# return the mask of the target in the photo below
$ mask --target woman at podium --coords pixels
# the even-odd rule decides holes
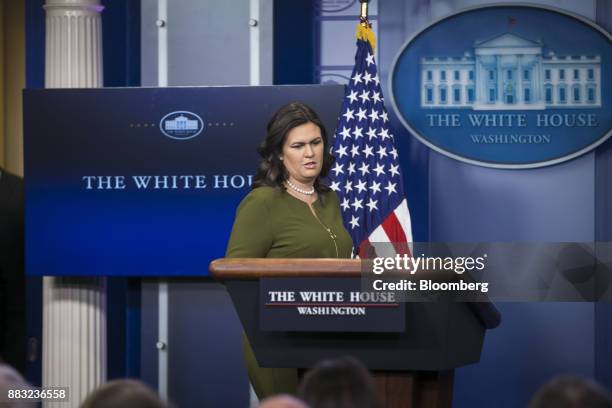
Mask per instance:
[[[244,258],[351,258],[352,240],[343,225],[338,198],[335,192],[320,181],[330,170],[333,160],[329,152],[329,144],[326,130],[318,116],[311,108],[302,103],[294,102],[280,108],[273,116],[267,126],[267,136],[258,149],[261,160],[250,192],[239,205],[225,257]],[[297,392],[297,369],[260,368],[245,335],[244,350],[249,377],[260,400],[272,394]]]

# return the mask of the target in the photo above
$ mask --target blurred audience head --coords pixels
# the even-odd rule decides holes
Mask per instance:
[[[258,406],[258,408],[308,408],[308,406],[302,401],[290,395],[278,395],[271,397],[267,398],[261,402]]]
[[[362,363],[351,357],[343,357],[338,359],[321,361],[305,375],[300,386],[299,395],[311,408],[380,408],[382,405],[370,373]]]
[[[529,404],[529,408],[612,408],[612,397],[610,393],[594,382],[590,380],[576,376],[571,376],[567,375],[557,377],[553,379],[538,390]]]
[[[0,389],[3,392],[10,389],[16,390],[17,389],[27,389],[31,387],[15,369],[8,365],[0,362]],[[0,402],[0,407],[13,408],[25,408],[34,407],[37,405],[32,402],[27,402],[16,400],[13,402]]]
[[[169,408],[169,405],[162,401],[154,391],[142,382],[128,379],[121,379],[108,382],[100,386],[89,395],[81,405],[81,408]]]

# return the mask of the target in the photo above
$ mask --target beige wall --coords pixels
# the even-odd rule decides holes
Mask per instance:
[[[22,90],[25,86],[25,0],[0,0],[0,165],[13,173],[23,175],[23,136],[22,113]]]

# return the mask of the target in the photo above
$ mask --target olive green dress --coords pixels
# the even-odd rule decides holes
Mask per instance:
[[[316,217],[306,203],[279,189],[270,187],[260,187],[251,191],[239,205],[225,257],[258,258],[351,258],[352,242],[350,236],[344,228],[340,211],[339,201],[335,192],[331,191],[320,195],[313,205]],[[295,394],[297,390],[297,369],[260,368],[245,335],[243,349],[249,377],[257,394],[260,399],[276,394],[283,393]]]

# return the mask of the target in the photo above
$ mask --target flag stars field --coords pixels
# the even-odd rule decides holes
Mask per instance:
[[[359,200],[356,198],[352,201],[354,202],[350,205],[354,207],[355,211],[363,208],[362,204],[361,204],[363,200]]]
[[[366,103],[365,102],[370,100],[369,95],[369,91],[364,90],[359,97],[360,98],[362,99],[362,103]]]
[[[347,180],[345,183],[344,189],[347,194],[350,191],[352,191],[352,182]]]
[[[391,183],[390,181],[386,184],[388,185],[383,188],[387,191],[390,196],[392,193],[396,193],[395,186],[396,188],[396,183]]]
[[[372,127],[369,127],[367,134],[369,138],[370,142],[372,139],[377,137],[376,132],[376,128]]]
[[[360,122],[363,120],[365,120],[367,117],[367,111],[365,109],[361,108],[359,108],[359,113],[358,111],[357,116]]]
[[[342,131],[341,133],[340,131],[340,135],[343,136],[343,139],[350,138],[350,128],[344,127]]]
[[[347,109],[347,110],[343,116],[344,116],[347,121],[351,121],[349,120],[354,119],[354,113],[352,109]]]
[[[370,53],[368,53],[368,56],[366,58],[367,65],[368,67],[374,63],[374,55]]]
[[[363,192],[364,192],[367,190],[365,181],[361,180],[359,180],[359,181],[355,187],[360,193]]]
[[[381,183],[376,182],[372,182],[371,186],[369,188],[372,192],[372,194],[380,193],[381,192],[381,188],[380,187]]]
[[[355,127],[355,129],[353,135],[355,139],[356,142],[359,137],[363,137],[362,128],[360,127]]]
[[[351,225],[351,229],[353,229],[357,227],[359,227],[359,218],[354,216],[351,216],[351,221],[348,223]]]
[[[380,98],[380,93],[375,91],[374,93],[373,91],[372,99],[374,103],[381,103],[382,101],[381,96]],[[385,119],[387,115],[386,112],[383,112]]]
[[[382,159],[387,156],[386,148],[383,146],[379,146],[379,149],[377,153],[379,155],[380,159]]]
[[[355,164],[354,162],[350,162],[348,167],[347,170],[349,175],[351,175],[355,173],[356,172],[355,168]]]
[[[377,210],[377,206],[376,205],[378,201],[379,200],[374,200],[371,198],[369,198],[368,203],[365,205],[368,207],[369,211],[372,211]]]
[[[374,122],[379,119],[378,115],[378,111],[376,111],[373,107],[369,116],[372,122]]]
[[[399,176],[400,172],[399,171],[399,165],[390,165],[389,171],[393,177],[393,175],[395,175]]]

